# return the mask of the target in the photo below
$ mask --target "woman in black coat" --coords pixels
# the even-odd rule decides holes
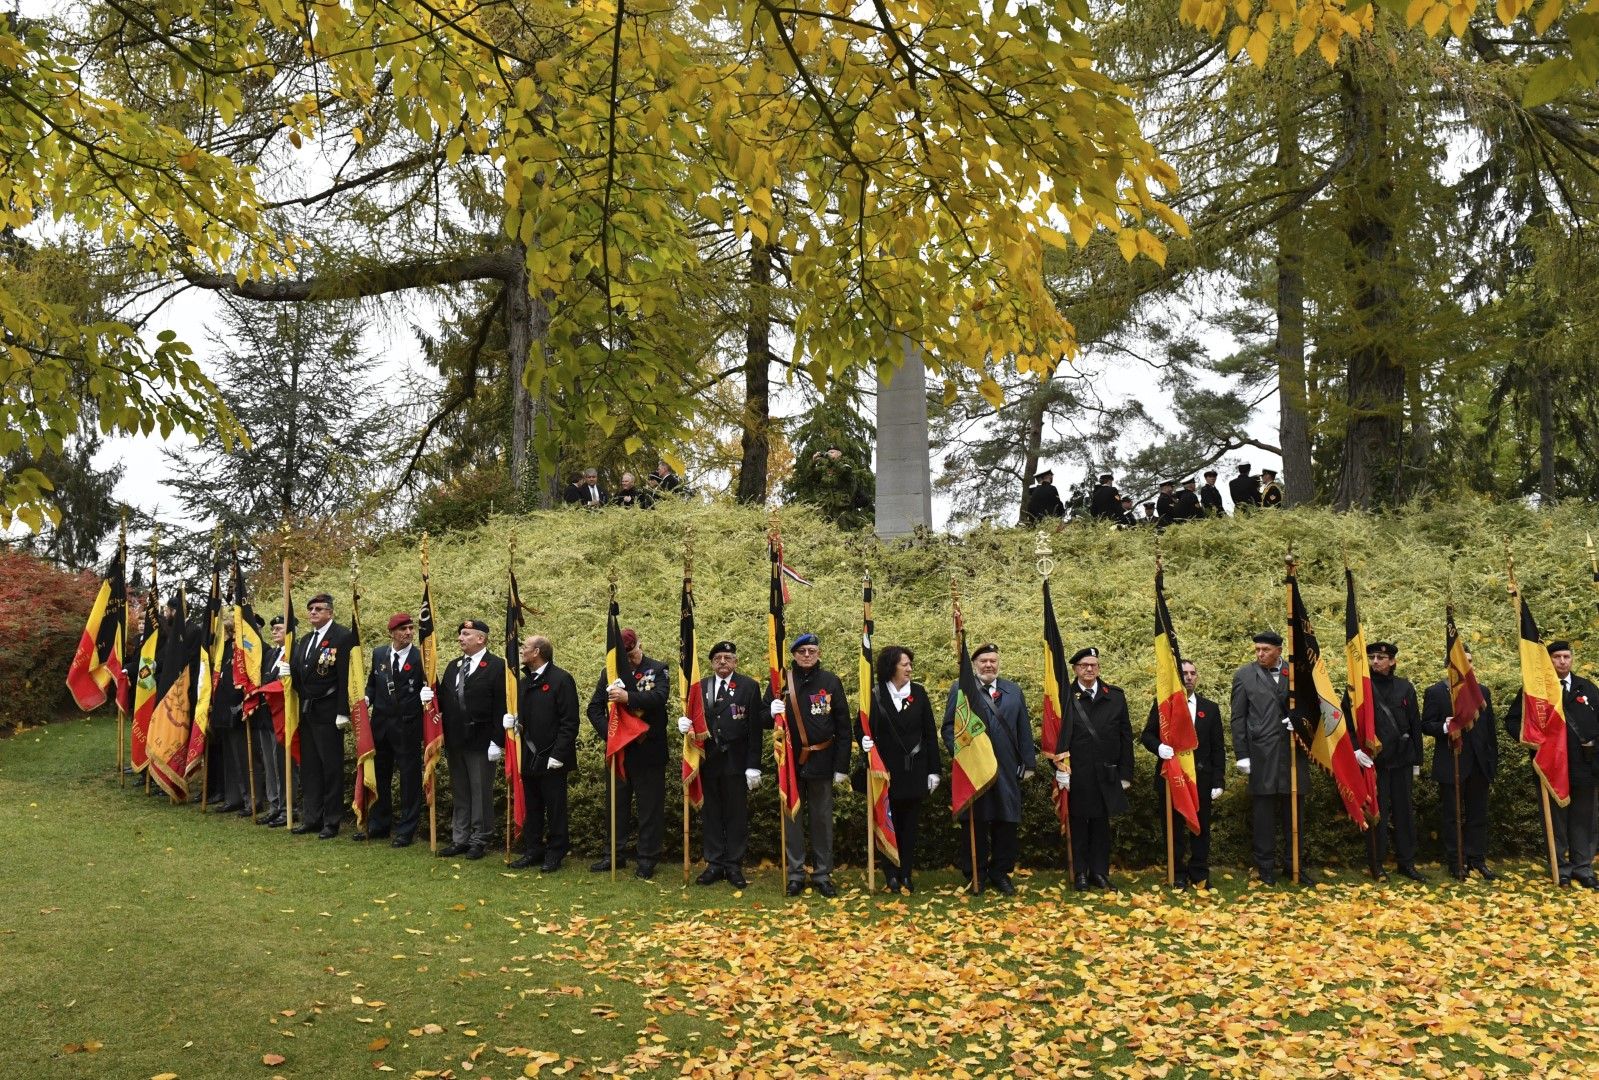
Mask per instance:
[[[911,874],[914,867],[920,805],[941,781],[941,762],[931,704],[925,687],[911,680],[913,653],[902,646],[889,646],[879,651],[871,708],[872,737],[856,731],[864,752],[876,749],[890,775],[889,801],[900,857],[899,867],[885,870],[886,887],[891,891],[914,891]]]

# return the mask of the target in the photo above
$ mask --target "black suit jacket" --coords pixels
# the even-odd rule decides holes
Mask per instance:
[[[1485,706],[1471,728],[1461,737],[1460,774],[1463,781],[1479,775],[1492,782],[1497,772],[1498,756],[1497,732],[1490,693],[1486,686],[1481,686]],[[1452,741],[1443,731],[1444,720],[1454,712],[1447,681],[1441,680],[1425,690],[1421,722],[1423,732],[1436,738],[1431,777],[1438,783],[1454,784],[1454,771]]]
[[[1216,516],[1225,516],[1225,511],[1219,488],[1212,484],[1207,484],[1199,487],[1198,491],[1200,504],[1204,511],[1211,513]]]
[[[465,680],[464,699],[456,691],[457,673],[466,658],[460,657],[452,660],[440,677],[437,692],[446,746],[456,750],[486,752],[490,741],[503,746],[504,736],[502,721],[505,711],[505,661],[492,653],[485,652],[479,662]]]
[[[550,773],[570,773],[575,769],[577,756],[576,744],[579,728],[578,699],[573,675],[549,662],[536,679],[525,665],[521,668],[519,680],[518,717],[521,726],[524,769],[544,773],[548,760],[552,757],[561,762],[561,768]]]
[[[741,777],[746,770],[759,769],[763,747],[763,734],[770,722],[769,712],[763,705],[762,686],[755,678],[735,671],[729,677],[729,692],[723,699],[713,702],[717,678],[713,675],[703,679],[700,684],[709,736],[703,745],[705,755],[701,771],[704,776]]]
[[[1567,726],[1570,780],[1572,788],[1592,788],[1599,784],[1599,711],[1599,687],[1587,679],[1572,672],[1570,689],[1564,690],[1562,706]],[[1521,733],[1522,693],[1518,691],[1505,718],[1506,729],[1518,741]]]
[[[1112,520],[1118,518],[1122,512],[1119,497],[1114,487],[1110,485],[1096,484],[1089,497],[1089,509],[1092,516]]]
[[[320,643],[313,652],[308,652],[315,637],[315,629],[304,626],[294,642],[290,663],[293,685],[302,705],[302,718],[332,722],[336,715],[349,716],[348,683],[349,659],[355,643],[351,630],[336,622],[329,622]]]
[[[896,709],[891,695],[880,682],[873,682],[872,736],[877,750],[890,774],[890,799],[896,801],[918,801],[927,798],[927,776],[943,774],[933,710],[925,686],[913,681],[910,685],[910,695],[903,709]],[[857,721],[856,739],[863,734]]]
[[[1070,807],[1073,815],[1092,818],[1118,815],[1125,812],[1128,805],[1121,781],[1132,781],[1134,773],[1133,743],[1126,699],[1121,689],[1101,681],[1096,684],[1093,700],[1087,699],[1074,679],[1064,690],[1064,709],[1073,710],[1069,748],[1071,763]]]
[[[647,725],[646,733],[634,740],[624,751],[623,765],[630,772],[636,767],[661,767],[668,761],[666,707],[670,690],[670,681],[665,664],[645,655],[633,670],[628,705]],[[608,680],[602,670],[588,706],[587,715],[601,742],[602,752],[606,743],[609,723],[608,697],[606,690]]]
[[[1226,749],[1220,709],[1216,702],[1196,693],[1195,698],[1195,726],[1199,744],[1194,756],[1196,783],[1202,793],[1224,785],[1226,766]],[[1160,742],[1158,703],[1151,705],[1147,720],[1140,737],[1141,744],[1150,752],[1157,755]],[[1158,788],[1163,782],[1157,763],[1155,782]]]
[[[243,720],[243,698],[235,683],[233,674],[234,652],[233,642],[225,642],[216,674],[217,678],[212,691],[209,721],[212,731],[225,732],[237,729]]]
[[[407,648],[399,672],[392,671],[392,644],[374,648],[365,694],[370,702],[373,736],[380,743],[394,736],[396,730],[407,733],[405,737],[413,740],[419,736],[423,709],[419,694],[425,682],[420,651],[414,645]]]
[[[1229,481],[1229,490],[1235,509],[1248,505],[1259,506],[1261,502],[1261,495],[1259,479],[1253,476],[1243,475],[1236,477]]]

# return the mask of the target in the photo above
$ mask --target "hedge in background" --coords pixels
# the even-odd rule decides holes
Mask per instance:
[[[1515,626],[1503,581],[1505,544],[1514,548],[1519,580],[1546,635],[1572,638],[1581,671],[1599,665],[1599,654],[1587,648],[1599,598],[1591,581],[1582,539],[1597,524],[1587,506],[1549,510],[1469,501],[1375,517],[1310,510],[1189,523],[1162,534],[1167,593],[1184,654],[1200,666],[1202,691],[1227,707],[1231,672],[1252,658],[1251,633],[1284,626],[1283,555],[1292,543],[1301,584],[1337,684],[1342,684],[1343,551],[1356,571],[1366,635],[1399,643],[1399,673],[1423,688],[1443,675],[1443,608],[1450,593],[1482,678],[1502,710],[1517,685]],[[731,638],[740,645],[742,671],[763,673],[768,568],[763,510],[721,502],[665,504],[654,510],[554,511],[495,517],[478,529],[431,538],[432,580],[443,658],[454,655],[454,625],[471,616],[501,625],[509,541],[515,536],[521,594],[532,609],[527,626],[552,637],[558,663],[575,673],[585,703],[602,667],[607,579],[616,574],[624,623],[639,628],[645,651],[675,667],[678,599],[685,541],[692,537],[700,641]],[[787,629],[821,634],[824,662],[853,686],[862,571],[874,576],[876,645],[905,644],[916,650],[916,677],[941,697],[955,673],[949,595],[954,576],[973,640],[994,639],[1002,648],[1003,674],[1020,682],[1036,719],[1040,705],[1040,599],[1033,530],[993,529],[886,544],[837,530],[804,507],[781,515],[788,563],[815,585],[794,587]],[[1127,691],[1137,732],[1152,700],[1154,670],[1151,638],[1155,533],[1074,523],[1048,533],[1057,560],[1051,585],[1068,652],[1089,643],[1101,649],[1103,677]],[[1502,772],[1491,804],[1494,855],[1538,855],[1543,851],[1535,791],[1523,754],[1502,735]],[[415,612],[420,593],[417,538],[391,541],[362,562],[363,625],[377,629],[392,610]],[[1132,813],[1117,826],[1116,857],[1124,865],[1158,863],[1165,851],[1154,810],[1152,758],[1139,749]],[[585,854],[605,846],[600,744],[586,723],[572,793],[572,835]],[[1318,860],[1362,864],[1366,845],[1341,813],[1325,777],[1316,777],[1305,828],[1311,852]],[[1217,804],[1213,843],[1217,863],[1248,863],[1248,806],[1241,778],[1230,771],[1227,792]],[[1059,864],[1061,846],[1042,777],[1032,784],[1022,835],[1025,862]],[[958,835],[947,828],[947,785],[923,808],[928,865],[950,860]],[[776,857],[776,799],[769,779],[752,806],[752,858]],[[864,809],[859,795],[840,798],[839,858],[864,859]],[[345,566],[314,569],[295,588],[302,599],[320,588],[334,593],[345,621],[350,590]],[[1423,841],[1438,853],[1436,789],[1423,778],[1417,806]],[[680,796],[670,769],[669,815]]]
[[[43,560],[18,552],[0,550],[0,727],[19,727],[43,723],[76,709],[64,678],[74,655],[99,583],[91,574],[70,574]]]

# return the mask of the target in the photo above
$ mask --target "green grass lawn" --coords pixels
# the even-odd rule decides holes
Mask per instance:
[[[859,871],[843,871],[839,901],[782,899],[778,873],[756,872],[746,894],[683,885],[675,867],[663,865],[652,883],[589,874],[576,859],[554,876],[431,857],[423,844],[404,850],[286,835],[116,786],[112,720],[74,720],[0,739],[0,1013],[7,1025],[0,1077],[260,1077],[592,1075],[596,1073],[862,1075],[1390,1075],[1590,1074],[1599,1043],[1599,900],[1584,892],[1554,890],[1535,866],[1510,867],[1496,884],[1374,885],[1347,872],[1316,890],[1249,886],[1243,871],[1218,872],[1210,894],[1169,896],[1155,871],[1122,876],[1123,893],[1078,897],[1052,871],[1020,876],[1018,897],[965,897],[953,872],[921,874],[914,898],[867,897]]]

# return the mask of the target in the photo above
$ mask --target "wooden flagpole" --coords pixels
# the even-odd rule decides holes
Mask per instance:
[[[872,790],[870,751],[866,751],[865,773],[867,779],[865,797],[866,803],[868,895],[875,894],[875,851],[876,845],[875,822],[875,807]],[[864,599],[865,591],[870,588],[871,582],[869,571],[863,575],[863,628],[872,622],[872,606],[870,601]],[[869,698],[860,705],[869,718],[871,703]],[[869,650],[869,638],[863,638]]]
[[[151,571],[151,588],[148,602],[155,606],[155,610],[151,613],[154,626],[160,633],[161,604],[157,582],[157,564],[159,523],[152,526],[150,545]],[[144,770],[145,782],[145,793],[148,797],[151,791],[152,781],[147,752],[147,762]]]
[[[1560,883],[1558,856],[1548,789],[1542,777],[1538,775],[1537,780],[1545,831],[1547,853],[1552,882],[1558,887]],[[1507,589],[1515,613],[1517,641],[1520,642],[1522,608],[1519,589],[1514,572],[1514,562],[1507,542]],[[1525,712],[1526,697],[1523,693],[1523,726],[1528,721]]]
[[[614,883],[617,877],[617,769],[615,755],[608,754],[609,785],[608,783],[609,808],[610,879]],[[617,598],[617,584],[613,565],[609,591],[610,604],[615,605]],[[619,638],[615,644],[619,650],[622,646]],[[607,751],[609,751],[609,739],[607,739]]]
[[[283,546],[281,558],[281,576],[285,638],[286,648],[280,659],[286,663],[292,661],[291,653],[296,643],[289,634],[293,616],[290,595],[290,563],[288,550],[289,526],[286,515],[283,524]],[[285,725],[284,746],[284,784],[285,834],[291,834],[294,824],[292,735]],[[292,677],[283,685],[285,714],[288,710],[288,695],[293,692]]]
[[[126,548],[127,517],[125,509],[121,517],[119,537],[119,560],[122,570],[124,595],[123,602],[121,642],[119,660],[123,670],[121,674],[125,680],[129,659],[127,655],[131,608],[130,600],[131,592],[128,586]],[[124,733],[127,705],[131,703],[135,688],[130,684],[126,703],[123,696],[119,691],[117,699],[117,758],[116,769],[120,787],[125,787],[124,756]],[[120,680],[115,680],[120,691]]]
[[[432,617],[431,605],[432,601],[429,578],[428,534],[424,531],[421,544],[421,566],[425,592],[428,597],[430,608],[429,615],[433,629],[434,655],[437,656],[437,636],[438,620]],[[429,842],[430,852],[436,854],[438,849],[437,835],[436,791],[438,782],[437,763],[435,762],[432,787],[428,790]],[[436,690],[433,686],[435,673],[423,670],[424,683],[436,694]]]
[[[1454,796],[1457,877],[1461,880],[1466,878],[1465,861],[1463,846],[1462,794],[1461,789],[1460,760],[1461,747],[1459,739],[1452,739],[1452,749],[1454,780]]]
[[[1292,599],[1292,587],[1287,581],[1295,575],[1296,565],[1290,544],[1285,560],[1287,569],[1285,587],[1292,647],[1295,651],[1290,653],[1291,661],[1288,668],[1290,703],[1288,742],[1290,754],[1290,879],[1297,885],[1300,881],[1300,832],[1298,790],[1296,733],[1292,725],[1291,711],[1296,704],[1292,658],[1296,656],[1299,647],[1298,636],[1294,631]]]
[[[688,785],[685,781],[682,785],[682,863],[683,885],[688,886],[690,879],[690,805]],[[684,572],[686,585],[692,597],[692,566],[693,558],[692,531],[685,539],[685,555]],[[692,693],[692,686],[684,686],[683,713],[687,715],[688,707],[687,693]],[[683,737],[683,747],[686,751],[693,736],[692,732]],[[697,648],[697,640],[687,644]],[[682,657],[680,656],[680,670],[682,665]]]
[[[505,740],[506,761],[504,769],[506,789],[506,819],[504,860],[507,864],[511,861],[512,833],[514,826],[514,808],[516,794],[511,782],[511,772],[509,755],[511,751],[510,738],[506,736]],[[510,576],[514,574],[515,550],[515,534],[513,530],[508,540],[508,585]],[[518,669],[514,666],[519,664],[519,657],[507,655],[504,660],[510,672]],[[517,769],[520,776],[520,744],[516,751],[518,753]],[[509,655],[513,643],[507,639],[506,650]],[[515,702],[507,702],[506,712],[510,712]]]

